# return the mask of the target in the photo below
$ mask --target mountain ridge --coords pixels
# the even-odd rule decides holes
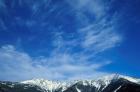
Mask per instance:
[[[7,86],[5,87],[9,88],[9,90],[14,89],[19,87],[24,90],[37,90],[32,92],[140,92],[140,79],[133,78],[128,76],[121,75],[115,74],[113,74],[111,75],[106,76],[91,80],[85,80],[61,81],[54,81],[43,79],[36,79],[28,80],[20,82],[15,82],[17,83],[11,82],[5,82],[5,83],[1,81],[0,84],[0,92],[22,92],[20,91],[1,91],[1,89],[7,89],[3,87]],[[29,92],[27,91],[22,91],[25,92]],[[28,91],[31,92],[33,91]]]

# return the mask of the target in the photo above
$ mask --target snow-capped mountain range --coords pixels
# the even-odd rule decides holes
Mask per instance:
[[[40,87],[48,91],[53,91],[57,90],[61,88],[61,90],[62,92],[66,90],[68,88],[77,83],[82,85],[86,86],[90,85],[91,87],[91,85],[97,88],[98,90],[101,89],[102,86],[104,86],[102,89],[102,90],[106,88],[111,82],[111,81],[115,80],[114,81],[122,78],[127,80],[131,82],[139,84],[140,82],[140,80],[138,79],[137,79],[130,77],[121,75],[113,74],[111,75],[105,76],[101,78],[99,78],[95,80],[83,80],[67,81],[62,81],[64,82],[57,81],[53,81],[42,79],[37,79],[29,80],[21,82],[21,83],[35,85]],[[78,91],[78,87],[77,90],[77,92],[80,92],[82,91]]]
[[[54,81],[42,79],[36,79],[30,80],[14,83],[1,82],[0,85],[0,92],[140,92],[140,79],[138,79],[126,76],[114,74],[111,75],[102,77],[95,80],[84,80],[66,81]],[[15,91],[1,91],[3,88],[3,90],[7,88],[12,88],[9,90],[13,89]],[[18,86],[19,87],[23,90],[21,91],[17,91]],[[8,86],[5,88],[2,87],[6,87],[4,85]]]

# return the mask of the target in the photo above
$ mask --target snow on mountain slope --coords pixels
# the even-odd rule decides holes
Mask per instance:
[[[62,92],[63,91],[67,88],[71,86],[71,85],[75,83],[73,82],[65,82],[53,81],[42,79],[32,79],[34,80],[29,80],[21,82],[21,83],[28,84],[36,85],[46,90],[51,90],[52,91],[56,90],[60,88],[62,88]]]
[[[96,84],[100,85],[97,87],[99,90],[102,85],[105,86],[101,89],[103,90],[110,84],[112,80],[117,80],[121,78],[125,79],[131,82],[139,84],[140,82],[140,80],[138,79],[133,78],[128,76],[125,76],[116,74],[113,74],[99,78],[95,80],[97,82],[94,84],[98,85]],[[96,87],[96,86],[95,85],[95,87]]]
[[[138,79],[127,76],[120,75],[120,78],[123,78],[135,83],[138,83],[139,85],[140,81],[139,79]]]
[[[117,80],[121,78],[122,78],[134,83],[138,83],[139,85],[140,80],[138,79],[127,76],[115,74],[111,74],[111,75],[106,76],[96,79],[96,81],[101,81],[106,85],[111,84],[109,83],[113,80]]]
[[[66,82],[52,81],[41,79],[37,79],[29,80],[21,82],[21,83],[28,84],[36,85],[42,88],[43,89],[51,91],[59,90],[57,89],[63,88],[61,89],[62,91],[62,92],[68,88],[69,87],[75,84],[79,84],[81,85],[88,86],[88,85],[96,87],[97,91],[98,90],[102,89],[103,90],[110,84],[112,80],[117,80],[121,78],[122,78],[134,83],[140,84],[140,80],[130,77],[121,75],[113,74],[112,75],[101,77],[103,78],[99,78],[95,80],[86,80],[72,81]],[[80,91],[77,87],[77,91],[80,92]]]

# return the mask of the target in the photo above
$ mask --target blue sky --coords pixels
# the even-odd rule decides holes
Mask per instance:
[[[62,80],[85,79],[93,79],[102,76],[110,74],[115,73],[126,75],[134,77],[140,77],[140,66],[139,68],[140,62],[140,9],[140,0],[75,0],[0,0],[0,80],[5,80],[18,81],[30,79],[35,78],[42,78],[56,80]]]

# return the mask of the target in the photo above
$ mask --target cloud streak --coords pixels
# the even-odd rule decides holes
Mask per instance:
[[[81,29],[80,30],[80,31],[84,38],[83,37],[82,47],[88,50],[96,51],[94,52],[96,53],[101,52],[114,47],[118,45],[122,40],[121,34],[120,36],[118,33],[117,34],[113,24],[109,24],[105,22],[106,23],[102,23],[95,25],[97,24],[93,24]]]
[[[79,78],[80,75],[85,76],[83,75],[89,74],[93,72],[98,74],[98,69],[106,65],[110,64],[110,62],[105,61],[105,62],[93,64],[88,64],[87,62],[83,62],[83,63],[80,61],[76,64],[72,62],[77,62],[74,56],[66,54],[61,54],[59,53],[53,56],[48,58],[44,57],[41,57],[33,58],[26,53],[24,52],[17,51],[16,48],[11,45],[7,45],[0,48],[0,70],[1,74],[0,75],[1,80],[9,80],[16,81],[29,79],[36,78],[41,78],[52,79],[56,80],[57,79],[64,80],[68,80],[72,79]],[[96,77],[99,75],[91,75],[90,78],[95,78]],[[106,74],[108,73],[100,72],[99,71],[100,76],[102,74]],[[86,76],[82,78],[88,78],[89,78],[89,76],[87,77]]]
[[[114,12],[113,15],[110,15],[108,11],[110,10],[111,6],[109,1],[95,0],[73,0],[70,2],[68,2],[72,7],[73,8],[76,10],[77,14],[78,24],[80,20],[81,23],[82,21],[82,25],[78,28],[78,32],[81,37],[81,47],[84,47],[82,48],[86,50],[84,51],[92,51],[97,54],[97,53],[105,51],[114,47],[115,47],[120,44],[122,40],[122,36],[116,32],[119,30],[117,29],[118,25],[117,20],[119,19],[119,15],[118,14]],[[93,17],[95,18],[91,18],[90,15]],[[87,12],[89,13],[87,16]]]
[[[67,0],[67,1],[73,8],[79,12],[84,12],[82,13],[87,12],[89,12],[90,13],[97,18],[98,18],[102,17],[105,13],[107,9],[108,8],[106,4],[108,3],[106,2],[101,1],[103,0],[70,0],[72,1]]]

